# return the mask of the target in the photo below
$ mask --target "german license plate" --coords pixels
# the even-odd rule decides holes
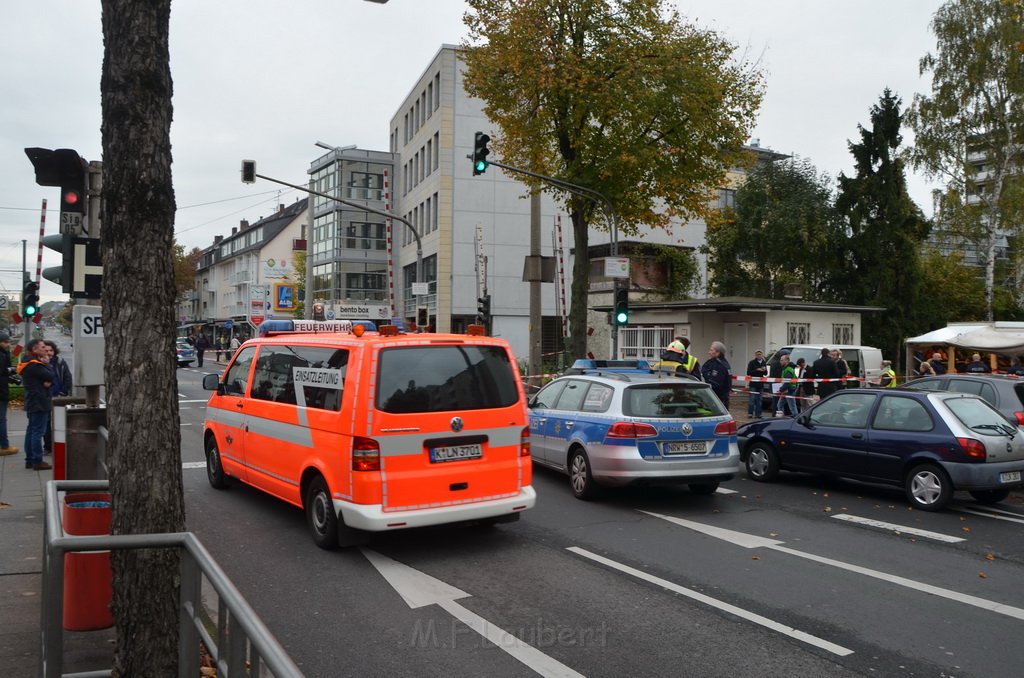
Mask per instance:
[[[688,441],[686,442],[674,442],[664,443],[663,450],[665,455],[698,454],[703,454],[707,452],[707,441]]]
[[[430,454],[431,462],[446,462],[451,461],[482,458],[482,446],[479,444],[470,444],[468,445],[461,445],[437,447],[430,449]]]
[[[1006,472],[1000,473],[1000,482],[1002,483],[1019,482],[1021,479],[1021,471],[1014,471],[1012,472]]]

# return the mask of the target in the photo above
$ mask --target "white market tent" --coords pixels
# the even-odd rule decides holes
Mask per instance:
[[[908,370],[912,370],[916,366],[913,356],[915,349],[926,352],[934,346],[941,346],[968,351],[1009,356],[1018,356],[1024,354],[1024,322],[997,321],[986,323],[953,323],[943,328],[906,340],[907,362]],[[947,351],[947,369],[954,371],[955,351]],[[994,360],[993,356],[989,356],[989,361]]]

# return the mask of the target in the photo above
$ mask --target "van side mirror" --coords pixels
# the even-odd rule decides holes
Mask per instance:
[[[202,383],[204,389],[212,391],[216,390],[219,394],[223,395],[223,390],[220,384],[220,374],[205,374]]]

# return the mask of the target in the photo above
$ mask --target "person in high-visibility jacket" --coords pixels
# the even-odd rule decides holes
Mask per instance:
[[[897,386],[897,377],[895,372],[891,366],[891,361],[887,360],[883,360],[880,366],[882,371],[880,379],[879,386],[885,388],[893,388]]]

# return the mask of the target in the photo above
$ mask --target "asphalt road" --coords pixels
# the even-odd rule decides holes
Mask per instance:
[[[178,370],[187,521],[301,669],[309,676],[480,676],[576,675],[597,676],[1018,676],[1024,663],[1024,496],[1017,492],[992,512],[959,495],[949,511],[933,514],[910,510],[900,490],[792,474],[766,486],[738,477],[707,498],[673,488],[616,491],[592,503],[573,499],[566,478],[539,468],[534,473],[538,504],[517,523],[495,527],[443,527],[378,535],[362,550],[323,552],[308,537],[302,511],[241,485],[217,492],[206,481],[201,440],[206,394],[201,388],[201,373],[220,369],[214,362]]]

